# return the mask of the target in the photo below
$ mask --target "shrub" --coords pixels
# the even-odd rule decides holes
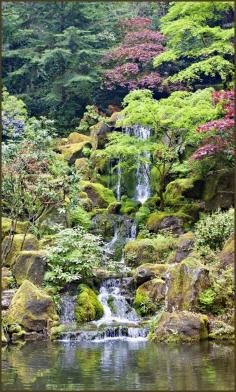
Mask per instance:
[[[45,281],[50,283],[53,285],[61,286],[67,283],[92,276],[92,270],[100,265],[101,261],[106,257],[103,253],[102,243],[100,237],[94,235],[86,232],[83,228],[78,227],[76,228],[63,230],[58,234],[56,236],[54,246],[48,247],[48,271],[45,275]]]
[[[219,210],[209,215],[207,215],[198,221],[195,226],[196,244],[197,249],[202,249],[200,248],[206,246],[213,250],[221,250],[225,242],[230,236],[234,230],[234,209],[231,209],[226,212],[223,212]]]

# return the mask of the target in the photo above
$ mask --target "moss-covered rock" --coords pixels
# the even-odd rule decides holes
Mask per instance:
[[[166,190],[164,194],[165,205],[174,206],[174,207],[181,204],[182,203],[184,199],[184,195],[185,191],[192,189],[194,185],[194,178],[180,178],[171,182],[166,186]]]
[[[139,314],[142,316],[146,316],[151,315],[157,310],[164,304],[165,294],[165,281],[159,278],[155,278],[140,285],[136,291],[136,293],[134,301],[134,305],[137,312]]]
[[[120,202],[114,202],[116,203],[111,203],[108,208],[108,213],[114,214],[115,213],[119,213],[122,205]]]
[[[179,263],[181,261],[188,257],[192,252],[194,248],[195,237],[193,233],[191,232],[187,232],[179,237],[177,249],[173,256],[171,261]]]
[[[67,139],[67,144],[72,144],[84,142],[91,142],[91,138],[90,137],[83,134],[81,134],[77,132],[74,132],[70,133]]]
[[[132,266],[138,266],[144,263],[161,263],[165,262],[168,256],[172,250],[176,248],[177,240],[170,236],[165,237],[163,236],[158,236],[157,238],[149,239],[150,238],[143,239],[139,239],[132,241],[128,242],[124,249],[125,259],[127,265]]]
[[[170,267],[166,276],[166,282],[167,288],[166,299],[167,309],[168,311],[181,310],[193,310],[197,309],[198,301],[198,295],[210,286],[209,269],[205,266],[195,257],[190,256],[182,261],[177,265],[170,266]]]
[[[26,279],[39,286],[43,284],[43,279],[46,267],[46,252],[41,250],[42,251],[24,251],[20,252],[16,258],[15,263],[13,267],[13,273],[18,284],[20,285]]]
[[[206,339],[208,338],[208,319],[206,315],[201,314],[197,313],[193,313],[186,311],[179,312],[175,312],[171,313],[167,312],[163,312],[158,319],[149,337],[151,341],[158,342],[164,341],[167,342],[193,342]]]
[[[234,236],[232,235],[226,242],[221,252],[220,251],[219,257],[221,261],[221,268],[224,268],[229,265],[233,265],[234,264],[234,260],[235,246]]]
[[[51,340],[55,340],[59,338],[61,333],[63,333],[64,332],[66,328],[64,324],[63,326],[61,323],[61,325],[53,326],[52,327],[50,331],[50,338]]]
[[[161,211],[159,212],[155,212],[150,215],[147,221],[147,229],[153,232],[157,232],[160,230],[166,230],[171,231],[176,234],[182,234],[183,232],[184,223],[190,221],[191,217],[183,213],[179,212],[172,212]]]
[[[139,202],[134,200],[128,199],[122,199],[122,205],[120,211],[121,214],[128,215],[136,212],[140,206],[142,204]]]
[[[90,288],[87,285],[81,284],[79,286],[79,294],[77,297],[77,301],[75,309],[75,313],[76,317],[78,323],[82,323],[99,319],[103,316],[104,311],[102,305],[98,299],[96,293]]]
[[[111,190],[103,186],[102,184],[98,183],[94,183],[87,181],[81,181],[81,186],[83,191],[87,194],[88,198],[92,201],[93,205],[93,207],[98,208],[105,208],[109,206],[109,204],[117,202],[116,201],[115,196]]]
[[[206,209],[209,211],[213,211],[219,208],[230,208],[234,203],[234,169],[223,169],[207,175],[205,182],[204,191],[202,197],[206,204]]]
[[[12,284],[14,281],[14,279],[11,270],[8,268],[4,267],[2,268],[1,277],[1,286],[2,290],[4,290],[9,289]]]
[[[7,318],[9,325],[17,323],[28,330],[35,331],[41,331],[50,328],[50,323],[55,315],[55,310],[53,301],[51,297],[46,294],[44,290],[35,286],[34,284],[27,280],[25,280],[15,294],[12,300],[9,310]]]
[[[92,149],[92,142],[90,141],[84,141],[78,143],[68,144],[61,146],[57,148],[61,153],[62,154],[64,159],[70,164],[73,164],[79,158],[83,157],[84,155],[83,150],[86,148]]]
[[[209,337],[210,339],[225,340],[234,340],[235,336],[235,328],[231,325],[227,324],[224,322],[220,320],[215,319],[217,320],[212,319],[209,323]]]
[[[80,159],[76,159],[75,163],[75,167],[78,174],[84,179],[89,179],[90,177],[91,172],[89,164],[89,162],[88,158],[78,158]]]
[[[162,278],[166,275],[165,274],[168,269],[168,265],[164,264],[155,264],[147,263],[139,266],[135,271],[133,275],[133,280],[136,286],[139,286],[147,281],[159,277],[157,278]]]
[[[11,247],[10,250],[7,255],[5,261],[4,259],[4,264],[8,266],[12,266],[15,262],[17,256],[21,250],[38,250],[39,244],[39,243],[36,237],[32,234],[27,234],[26,236],[23,234],[15,234],[12,243],[11,242],[11,238],[7,236],[8,237],[5,237],[2,243],[2,247],[3,251],[7,248],[7,250],[9,246],[11,243]]]
[[[2,237],[4,237],[9,234],[10,231],[12,227],[12,221],[11,219],[6,217],[2,217],[1,219],[2,227],[1,226],[2,233]],[[29,222],[27,221],[22,222],[18,221],[14,230],[14,233],[19,234],[24,234],[26,231],[28,227]]]

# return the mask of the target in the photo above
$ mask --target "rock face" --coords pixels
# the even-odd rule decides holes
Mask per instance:
[[[10,325],[17,323],[21,326],[30,331],[42,331],[50,326],[50,322],[56,315],[53,302],[50,296],[47,295],[43,290],[38,288],[34,284],[27,280],[25,280],[15,294],[12,300],[7,318]]]
[[[224,268],[229,265],[233,265],[234,263],[234,236],[231,236],[226,242],[222,251],[219,255],[219,257],[221,261],[221,268]]]
[[[34,235],[32,234],[27,234],[25,237],[25,241],[24,238],[24,234],[15,234],[13,240],[11,248],[7,255],[6,259],[3,263],[8,266],[12,266],[15,263],[16,257],[21,250],[23,241],[24,241],[23,247],[22,251],[23,250],[37,250],[39,245],[38,246],[38,241]],[[5,237],[3,241],[2,242],[2,246],[3,252],[5,248],[9,246],[9,237]]]
[[[174,265],[170,267],[166,276],[167,293],[166,294],[166,305],[168,311],[185,310],[195,310],[198,303],[198,298],[199,294],[210,286],[209,271],[199,260],[194,257],[189,257],[181,261],[178,265]]]
[[[189,232],[184,234],[180,237],[178,247],[173,261],[178,263],[189,256],[191,253],[194,247],[194,237],[193,233]]]
[[[159,278],[155,278],[144,283],[138,287],[135,298],[134,302],[135,308],[141,316],[145,316],[153,314],[164,304],[165,294],[165,281]]]
[[[82,189],[88,196],[88,198],[92,201],[93,205],[93,207],[102,208],[107,208],[110,203],[112,203],[116,202],[115,196],[111,190],[103,186],[102,184],[98,183],[94,183],[86,181],[82,181],[81,183]]]
[[[158,277],[160,278],[164,277],[165,274],[168,268],[168,266],[164,264],[155,264],[147,263],[138,267],[135,272],[133,276],[133,280],[136,286],[139,286],[144,283],[150,280]]]
[[[11,219],[6,217],[2,217],[1,221],[2,225],[2,233],[3,237],[9,234],[10,231],[12,226],[12,221]],[[14,232],[17,234],[24,234],[24,233],[26,230],[29,222],[25,221],[26,222],[22,222],[18,221],[15,228]]]
[[[147,227],[150,231],[157,232],[161,230],[167,230],[179,235],[183,233],[183,230],[184,220],[190,217],[186,216],[188,215],[177,213],[155,212],[154,211],[149,217],[147,221]]]
[[[166,342],[190,342],[202,340],[208,338],[208,320],[207,316],[201,314],[188,312],[189,311],[182,311],[180,312],[172,312],[174,313],[163,312],[154,327],[154,329],[150,336],[150,339],[155,342],[165,341]]]
[[[46,263],[46,253],[43,251],[21,251],[17,257],[13,269],[13,273],[15,277],[18,284],[20,284],[26,279],[27,279],[36,285],[42,285],[45,271]]]
[[[203,199],[206,203],[206,209],[209,211],[215,210],[218,208],[222,208],[226,209],[232,207],[234,204],[234,169],[222,169],[206,177],[205,186],[203,195]]]
[[[9,289],[11,284],[14,280],[12,273],[10,269],[6,267],[3,267],[2,270],[1,281],[2,287],[1,285],[2,290],[4,290]]]

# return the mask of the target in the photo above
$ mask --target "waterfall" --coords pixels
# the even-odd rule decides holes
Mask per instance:
[[[60,320],[62,324],[70,324],[74,322],[75,322],[75,311],[74,313],[75,306],[76,296],[69,295],[68,293],[61,296],[61,300],[60,304],[61,314]]]
[[[136,171],[136,178],[137,182],[136,187],[135,199],[143,204],[150,196],[150,165],[144,161],[150,158],[150,152],[145,152],[138,155],[137,160],[138,158],[138,165]],[[139,125],[128,127],[124,128],[123,132],[130,136],[134,136],[141,140],[148,140],[150,137],[150,129],[148,129]]]
[[[135,322],[139,321],[138,315],[134,309],[130,306],[125,297],[121,291],[120,283],[120,279],[108,279],[101,284],[100,292],[98,298],[102,304],[104,309],[104,314],[102,318],[95,323],[98,325],[104,324],[119,323],[126,323]]]
[[[121,198],[121,159],[119,156],[119,159],[117,167],[117,181],[116,192],[117,200],[120,200]]]
[[[129,288],[129,283],[131,278],[116,279],[114,278],[108,278],[103,281],[100,287],[98,298],[102,304],[104,309],[104,313],[101,319],[80,325],[72,324],[75,320],[74,312],[75,298],[66,294],[62,299],[62,308],[61,323],[67,327],[65,331],[60,333],[58,340],[67,341],[89,341],[100,342],[106,340],[117,339],[134,340],[146,340],[149,330],[148,324],[141,319],[137,314],[135,310],[132,306],[132,300]]]

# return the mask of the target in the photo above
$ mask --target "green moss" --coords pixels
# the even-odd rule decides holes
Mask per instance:
[[[148,230],[156,232],[159,230],[161,222],[166,218],[169,217],[176,217],[182,219],[184,223],[185,222],[191,221],[191,217],[188,215],[180,211],[176,212],[158,211],[160,212],[155,212],[150,215],[147,221],[147,226]]]
[[[89,229],[91,226],[91,218],[89,213],[84,209],[80,206],[78,206],[74,209],[71,209],[69,212],[69,216],[70,222],[72,227],[77,226],[81,226],[86,229]]]
[[[65,330],[65,325],[56,325],[58,326],[53,326],[50,331],[50,339],[53,340],[57,340],[61,333],[63,333]]]
[[[117,312],[117,310],[114,304],[114,297],[110,295],[109,294],[108,300],[107,302],[109,306],[112,311],[112,312],[116,314]]]
[[[152,239],[148,238],[142,239],[138,239],[128,242],[125,247],[125,259],[126,263],[130,266],[136,266],[140,265],[144,263],[161,263],[166,261],[171,251],[173,251],[177,246],[177,240],[172,236],[168,236],[158,235],[157,237]]]
[[[143,317],[147,316],[153,313],[155,309],[154,305],[148,295],[139,291],[141,290],[138,288],[135,295],[134,304],[135,309],[140,316]]]
[[[24,240],[23,250],[37,250],[39,246],[39,244],[37,238],[32,234],[27,234],[26,236],[23,234],[15,234],[13,240],[10,252],[7,255],[5,262],[5,264],[11,266],[15,263],[17,255],[18,255],[21,250],[22,245]],[[3,249],[8,246],[9,242],[9,237],[5,237],[2,243],[2,249]]]
[[[141,206],[136,214],[136,219],[140,225],[140,223],[144,223],[146,222],[148,217],[150,214],[150,209],[146,206]]]
[[[188,190],[193,188],[195,179],[193,178],[184,178],[182,179],[177,179],[171,182],[167,185],[166,190],[164,194],[165,205],[176,206],[181,203],[184,199],[184,194],[183,196],[184,191]]]
[[[6,217],[2,217],[1,219],[2,227],[1,226],[3,237],[9,233],[12,225],[12,221],[11,219]],[[27,221],[22,222],[18,221],[16,225],[15,232],[17,234],[24,234],[27,229],[29,222]]]
[[[127,199],[123,200],[125,199],[122,200],[122,205],[120,210],[121,214],[128,215],[136,212],[139,206],[140,206],[140,202],[138,202],[134,200]]]
[[[103,186],[102,184],[98,183],[94,183],[87,181],[81,181],[82,192],[83,191],[87,193],[89,199],[91,199],[94,207],[104,208],[108,207],[109,204],[116,202],[115,196],[111,190]]]
[[[79,288],[79,294],[77,297],[77,303],[75,309],[75,313],[78,323],[82,323],[99,319],[102,317],[104,312],[103,307],[94,291],[86,285],[80,283]]]

